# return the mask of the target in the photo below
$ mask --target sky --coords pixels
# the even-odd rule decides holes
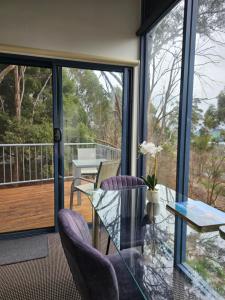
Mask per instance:
[[[201,81],[195,76],[194,80],[194,84],[193,97],[202,98],[207,98],[210,100],[202,101],[201,108],[205,111],[211,103],[217,106],[217,97],[221,91],[225,89],[225,44],[220,46],[217,42],[213,42],[206,38],[197,36],[196,41],[195,71],[196,71],[204,76]],[[215,33],[212,38],[220,43],[225,42],[225,34],[221,34]],[[203,55],[199,56],[198,53],[200,49]],[[215,60],[217,62],[210,62],[209,59]],[[207,58],[202,56],[206,54]]]

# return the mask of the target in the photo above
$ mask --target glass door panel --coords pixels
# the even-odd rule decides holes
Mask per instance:
[[[0,233],[6,233],[34,229],[50,227],[54,226],[54,188],[53,133],[53,123],[52,119],[53,111],[52,86],[52,70],[48,68],[44,68],[28,66],[0,64]]]
[[[94,166],[88,165],[88,162],[95,160],[120,160],[121,152],[122,118],[122,105],[123,83],[122,73],[80,69],[74,68],[63,68],[63,83],[62,87],[63,93],[63,123],[64,131],[63,135],[64,139],[64,174],[65,178],[64,185],[64,205],[66,208],[70,207],[70,197],[73,196],[73,209],[80,212],[89,223],[91,220],[91,207],[88,198],[75,192],[71,192],[71,185],[90,183],[83,181],[77,181],[73,184],[71,180],[79,174],[94,183],[98,170],[98,166]],[[74,166],[73,160],[82,160],[86,162],[88,167],[79,169]]]

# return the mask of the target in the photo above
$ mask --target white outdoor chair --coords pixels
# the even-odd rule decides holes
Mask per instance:
[[[118,175],[120,167],[120,161],[104,161],[102,162],[101,162],[99,167],[96,179],[96,181],[93,181],[82,177],[76,178],[74,178],[71,185],[70,202],[70,209],[74,208],[73,207],[73,198],[74,192],[80,192],[86,194],[87,194],[97,188],[100,188],[100,185],[102,181],[110,177]],[[80,184],[76,186],[76,181],[80,181],[81,180],[87,182],[86,184]],[[76,204],[80,205],[81,203],[81,199],[79,204],[79,202]]]
[[[96,159],[96,148],[79,148],[77,149],[78,153],[78,160],[91,160]],[[81,175],[97,175],[98,171],[98,169],[96,168],[82,168],[81,171]]]

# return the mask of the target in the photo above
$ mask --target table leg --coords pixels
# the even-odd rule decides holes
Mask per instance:
[[[81,168],[76,166],[74,163],[73,168],[73,177],[76,178],[82,177],[81,176]],[[81,194],[78,190],[77,195],[77,205],[81,205]],[[77,179],[75,183],[75,184],[80,185],[80,179]]]
[[[93,211],[92,216],[93,232],[92,236],[93,240],[93,246],[97,249],[99,249],[100,235],[100,219],[94,208],[93,207],[92,213]]]

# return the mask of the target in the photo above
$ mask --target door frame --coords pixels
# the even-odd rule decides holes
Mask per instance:
[[[50,68],[52,71],[52,86],[53,108],[53,130],[57,128],[61,129],[61,141],[57,142],[53,141],[54,145],[54,214],[55,224],[53,227],[49,227],[37,229],[32,229],[14,232],[0,233],[0,240],[10,238],[30,236],[55,232],[58,232],[58,221],[57,217],[59,209],[64,208],[64,156],[63,133],[63,110],[62,87],[62,68],[65,67],[114,72],[121,72],[123,75],[123,93],[122,116],[122,131],[121,154],[121,175],[127,175],[131,174],[131,170],[132,120],[133,98],[133,67],[129,66],[77,61],[40,57],[25,55],[0,53],[0,64],[11,64]]]

